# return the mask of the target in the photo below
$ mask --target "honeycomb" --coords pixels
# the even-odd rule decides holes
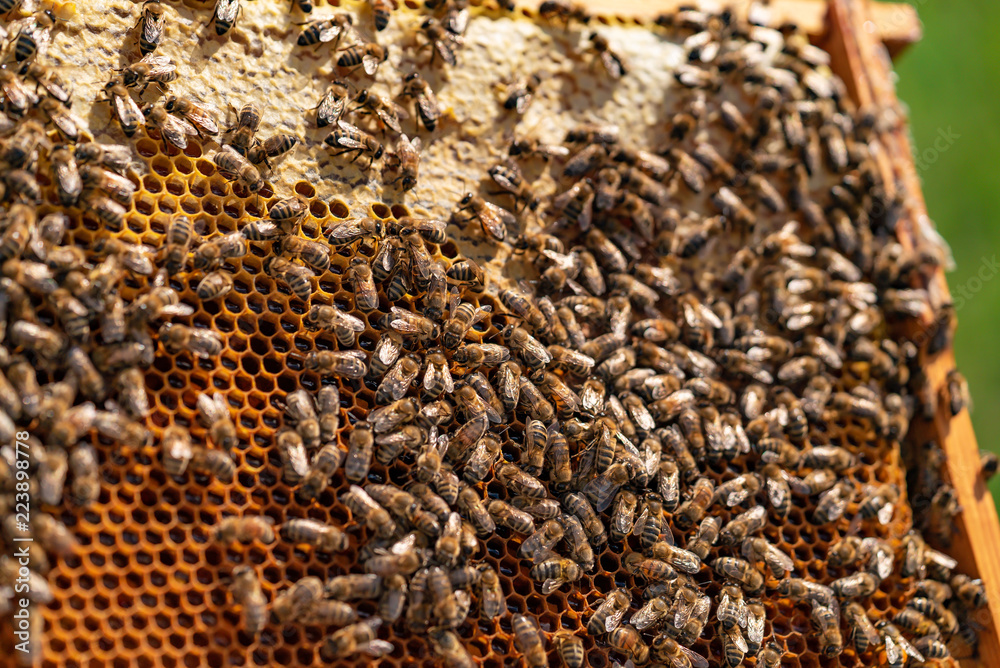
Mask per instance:
[[[807,349],[806,332],[836,342],[844,363],[786,381],[764,350],[761,363],[730,371],[718,354],[704,372],[696,351],[657,370],[679,381],[701,374],[721,379],[738,397],[750,384],[785,385],[798,394],[819,374],[856,399],[895,393],[905,400],[895,432],[876,423],[883,418],[820,403],[792,449],[839,445],[854,458],[837,476],[852,492],[844,513],[832,523],[814,522],[818,496],[794,489],[786,518],[772,512],[759,534],[792,559],[795,575],[826,585],[859,569],[827,563],[833,545],[850,536],[883,538],[899,559],[914,522],[900,442],[915,400],[920,356],[901,352],[883,369],[884,357],[861,349],[858,339],[906,350],[906,330],[916,307],[906,290],[933,259],[922,258],[905,272],[879,277],[911,259],[890,256],[896,201],[864,159],[877,154],[880,116],[854,108],[838,78],[792,26],[778,30],[744,24],[732,17],[681,12],[657,27],[594,17],[587,26],[486,7],[474,7],[453,67],[432,64],[419,26],[432,10],[407,2],[377,34],[367,4],[315,2],[314,18],[350,10],[356,40],[391,45],[374,81],[351,74],[354,85],[395,96],[401,76],[418,70],[435,91],[444,113],[434,133],[406,124],[424,139],[417,185],[406,193],[387,183],[381,168],[331,156],[311,113],[331,78],[345,75],[325,49],[296,47],[303,14],[285,2],[247,1],[229,35],[216,37],[211,2],[165,2],[165,31],[156,53],[172,57],[179,77],[165,88],[235,110],[252,101],[263,109],[262,138],[286,131],[301,141],[276,160],[257,194],[223,176],[213,159],[218,142],[192,138],[181,151],[153,129],[125,138],[108,105],[95,104],[114,71],[140,58],[133,28],[142,6],[128,2],[55,7],[61,18],[44,59],[74,83],[74,109],[96,141],[127,143],[137,156],[127,173],[136,187],[121,231],[111,229],[89,208],[61,207],[49,170],[37,170],[44,197],[37,215],[61,211],[70,219],[64,242],[83,250],[92,265],[103,259],[99,241],[109,238],[161,250],[178,215],[191,217],[200,244],[256,223],[293,194],[308,202],[299,235],[320,244],[340,221],[369,215],[387,229],[408,216],[450,221],[444,243],[419,242],[445,269],[470,258],[484,267],[486,286],[462,288],[461,301],[492,311],[465,335],[465,344],[499,343],[511,322],[540,333],[504,305],[499,290],[521,285],[573,306],[571,288],[547,289],[554,256],[491,241],[477,222],[461,223],[452,214],[467,190],[513,209],[509,196],[498,195],[486,172],[505,158],[512,138],[534,137],[547,146],[564,146],[566,131],[586,123],[616,123],[623,146],[683,149],[710,144],[741,172],[727,186],[751,202],[749,213],[718,198],[725,180],[701,166],[706,187],[691,187],[680,154],[672,153],[665,203],[655,207],[657,234],[645,239],[631,213],[594,219],[630,257],[629,268],[646,263],[675,277],[680,286],[645,302],[641,290],[614,289],[631,303],[627,324],[655,315],[681,325],[669,340],[698,349],[701,337],[679,294],[735,310],[737,297],[756,289],[762,301],[751,325]],[[430,305],[426,291],[412,288],[394,302],[380,281],[376,309],[364,311],[346,274],[353,258],[374,259],[388,236],[377,234],[331,250],[329,268],[312,283],[308,304],[266,269],[273,241],[251,241],[245,255],[224,261],[234,288],[220,299],[203,300],[195,293],[204,273],[187,269],[168,275],[167,286],[194,312],[157,320],[219,334],[222,353],[205,358],[159,345],[144,372],[150,439],[113,439],[93,428],[80,441],[97,451],[101,487],[94,501],[80,506],[66,492],[59,503],[37,506],[69,528],[77,544],[63,555],[49,554],[52,600],[39,607],[44,624],[35,661],[42,666],[318,665],[331,662],[320,650],[337,627],[269,621],[258,635],[250,633],[232,586],[236,569],[250,566],[269,604],[303,578],[362,573],[374,546],[386,547],[340,499],[350,484],[341,465],[317,498],[307,503],[286,479],[276,434],[294,425],[285,414],[288,394],[335,386],[341,401],[336,444],[348,453],[354,428],[377,406],[378,380],[335,378],[307,368],[310,352],[345,350],[333,332],[313,332],[303,323],[311,305],[332,305],[364,322],[356,346],[370,356],[398,306],[425,315]],[[517,665],[526,648],[515,637],[515,615],[527,615],[540,628],[548,665],[561,665],[555,634],[575,633],[594,668],[633,658],[587,630],[588,622],[612,589],[626,588],[634,614],[652,583],[627,569],[627,557],[644,549],[638,534],[594,548],[594,568],[548,594],[519,553],[525,534],[500,526],[461,557],[467,564],[492,566],[499,574],[507,610],[497,617],[479,614],[482,593],[474,588],[469,615],[453,628],[475,663],[486,666]],[[777,643],[785,667],[890,665],[884,646],[858,653],[842,621],[843,651],[826,657],[808,607],[779,593],[779,580],[768,576],[761,601],[766,613],[763,644]],[[816,280],[811,268],[838,273],[796,245],[837,250],[899,305],[880,293],[877,309],[860,293],[851,313],[876,319],[845,332],[835,293],[849,285],[795,286],[823,293],[815,325],[792,327],[780,300],[787,297],[775,286],[779,271],[801,271],[800,284]],[[163,432],[180,425],[198,446],[219,449],[197,412],[199,395],[222,393],[240,440],[231,453],[237,472],[231,483],[197,471],[171,476],[164,469]],[[572,186],[559,159],[518,161],[542,206],[519,217],[526,237],[552,232],[569,248],[599,248],[576,220],[559,224],[558,196]],[[332,554],[284,540],[219,543],[214,531],[228,517],[268,517],[276,527],[305,517],[344,529],[348,547]],[[426,633],[413,632],[402,619],[377,631],[393,648],[384,658],[350,657],[359,665],[437,666],[442,660]],[[716,665],[725,665],[717,602],[725,584],[706,560],[689,581],[712,600],[711,620],[690,648]],[[897,569],[860,602],[874,621],[895,619],[917,592],[916,577],[902,577]],[[772,454],[751,451],[697,458],[698,475],[721,485],[747,473],[762,473]],[[529,411],[523,404],[495,429],[503,459],[521,464]],[[366,481],[408,488],[417,474],[416,453],[405,452],[388,465],[373,460]],[[799,105],[807,141],[797,149],[779,118],[766,113],[778,89]],[[882,484],[900,491],[890,522],[861,519],[861,500]],[[543,78],[523,116],[503,109],[504,95],[529,71]],[[614,80],[588,46],[590,30],[600,31],[627,66],[627,75]],[[777,246],[734,286],[724,276],[737,251]],[[70,376],[60,364],[46,363],[7,334],[7,347],[35,362],[44,387]],[[752,429],[746,410],[702,396],[694,411],[707,426],[714,410]],[[153,277],[130,271],[113,287],[131,305],[154,288]],[[486,502],[515,496],[491,469],[473,488]],[[757,504],[770,508],[764,491],[728,508],[714,503],[709,514],[726,523]],[[701,22],[727,39],[728,70],[698,40]],[[667,510],[660,534],[685,547],[695,533]],[[706,234],[705,248],[686,253],[708,215],[726,216],[725,231]],[[575,308],[587,340],[610,331],[581,301]],[[574,472],[583,476],[589,449],[580,437],[568,439]],[[59,329],[61,320],[48,301],[36,302],[36,322]],[[747,174],[775,184],[782,206],[769,205]],[[737,142],[741,117],[764,128],[755,144]],[[566,490],[547,468],[540,476],[547,496],[561,500]],[[35,448],[54,447],[39,420],[16,423],[40,439]],[[681,139],[672,133],[701,105],[697,129]],[[831,125],[853,140],[840,166]],[[585,377],[555,366],[556,376],[580,393]],[[361,619],[378,615],[378,597],[354,604]],[[742,556],[738,546],[716,545],[711,558]],[[786,409],[768,435],[790,434]],[[407,336],[404,351],[424,355],[428,346]],[[913,478],[935,473],[912,466],[910,485],[934,488]],[[754,74],[742,71],[733,54],[759,64]],[[682,481],[680,503],[690,500],[694,478]],[[651,491],[633,480],[628,486],[646,503]],[[812,165],[799,194],[797,164]],[[794,234],[776,235],[790,219],[800,222]],[[146,103],[162,98],[154,85],[141,98]],[[485,366],[479,370],[495,385],[499,371]],[[0,647],[12,654],[13,637],[5,632]],[[358,125],[393,143],[362,117]],[[567,436],[572,421],[555,402]],[[686,84],[698,71],[712,75],[702,83]],[[457,380],[470,370],[450,360]],[[798,477],[809,467],[787,466]]]

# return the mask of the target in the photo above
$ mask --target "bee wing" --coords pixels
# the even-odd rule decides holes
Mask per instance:
[[[738,626],[734,626],[733,628],[729,629],[726,633],[730,640],[735,645],[744,653],[749,652],[749,647],[743,635]]]
[[[629,621],[630,624],[640,631],[654,624],[662,615],[656,611],[653,604],[656,599],[653,599],[632,615]]]
[[[217,21],[228,22],[234,22],[240,6],[240,0],[217,0],[215,15]]]
[[[769,545],[767,554],[769,567],[773,564],[779,566],[778,570],[782,570],[786,572],[794,571],[794,562],[791,557],[773,545]],[[890,565],[891,568],[891,560]]]
[[[609,633],[613,631],[620,625],[628,610],[628,606],[623,607],[623,608],[612,611],[606,618],[605,624],[606,630]]]
[[[165,19],[164,15],[147,17],[143,22],[142,38],[150,43],[155,44],[159,42],[162,36]]]
[[[216,120],[218,112],[206,105],[198,104],[192,104],[190,109],[186,115],[186,118],[203,132],[210,135],[217,135],[220,131]]]
[[[687,657],[691,664],[692,668],[709,668],[709,662],[701,655],[682,645],[678,645],[679,650]]]
[[[903,656],[902,650],[893,637],[887,634],[883,634],[884,643],[887,663],[890,665],[896,665],[902,660]]]
[[[402,539],[398,541],[389,548],[390,553],[399,555],[409,553],[416,545],[417,539],[417,535],[415,532],[411,532]]]
[[[403,132],[398,117],[390,111],[381,108],[376,110],[376,114],[386,126],[398,133]]]
[[[59,164],[56,168],[56,175],[59,183],[66,192],[78,195],[82,192],[83,187],[81,178],[74,162]]]
[[[379,66],[380,62],[378,59],[371,55],[365,54],[362,59],[363,70],[370,76],[374,76]]]
[[[114,104],[117,116],[123,125],[135,119],[141,119],[143,115],[138,105],[130,95],[126,94],[125,96],[114,96]]]
[[[194,314],[194,308],[186,304],[178,304],[174,305],[166,306],[160,310],[161,315],[176,316],[186,316]],[[203,333],[208,334],[208,331]]]
[[[879,522],[883,525],[888,524],[891,520],[894,513],[894,504],[888,503],[877,511],[877,515]]]
[[[418,111],[422,118],[435,118],[440,112],[436,100],[432,100],[427,96],[422,95],[417,100]]]
[[[327,27],[319,32],[319,42],[326,43],[336,40],[340,36],[343,31],[342,25],[330,22],[332,23],[328,23]]]
[[[488,202],[484,202],[483,208],[479,213],[479,219],[487,233],[497,240],[502,241],[505,239],[507,230],[506,225],[512,225],[516,223],[516,220],[510,212]]]
[[[338,309],[335,316],[342,326],[346,327],[355,332],[363,332],[365,329],[365,323],[356,317],[346,313],[342,312]]]
[[[765,631],[765,618],[762,616],[752,615],[748,615],[746,632],[747,638],[751,641],[758,644],[762,642]]]
[[[600,55],[603,65],[610,76],[614,79],[620,79],[626,72],[622,62],[616,55],[609,51],[602,51]]]
[[[391,642],[375,639],[357,647],[358,651],[369,655],[373,657],[379,657],[384,656],[394,651],[395,647]]]
[[[391,364],[400,355],[401,347],[396,339],[389,337],[387,343],[383,346],[381,348],[378,355],[379,360],[384,364]]]
[[[553,207],[560,210],[564,209],[568,204],[577,194],[582,187],[582,183],[578,183],[556,197],[552,201]]]
[[[340,119],[346,107],[348,101],[346,96],[339,96],[330,91],[322,99],[316,109],[317,119],[317,126],[322,127],[332,124]]]
[[[211,424],[229,415],[220,411],[218,405],[213,398],[205,394],[201,394],[197,397],[196,404],[199,412],[205,422]]]
[[[505,172],[490,170],[490,175],[496,183],[506,190],[513,192],[517,190],[517,185],[509,178]]]

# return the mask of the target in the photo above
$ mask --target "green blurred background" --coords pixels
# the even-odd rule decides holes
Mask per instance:
[[[995,265],[1000,258],[1000,178],[1000,106],[997,99],[1000,86],[1000,3],[995,0],[911,0],[923,22],[924,38],[897,58],[898,94],[909,110],[916,156],[929,214],[951,246],[958,268],[948,275],[948,283],[957,300],[959,325],[955,345],[959,367],[968,379],[975,406],[972,416],[980,447],[1000,452],[996,437],[1000,432],[1000,353],[995,343],[1000,325],[1000,278]],[[995,499],[1000,499],[1000,475],[990,485]]]

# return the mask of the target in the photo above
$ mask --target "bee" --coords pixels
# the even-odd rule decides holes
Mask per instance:
[[[530,618],[522,614],[515,614],[512,619],[512,625],[516,646],[524,657],[527,665],[532,668],[545,668],[548,664],[545,652],[544,637]]]
[[[356,341],[357,335],[365,330],[364,322],[357,318],[340,310],[336,307],[322,304],[314,304],[303,319],[303,323],[307,329],[331,331],[335,333],[339,343],[346,348],[353,347]]]
[[[562,146],[545,144],[536,138],[525,138],[512,140],[508,148],[508,155],[513,156],[536,156],[541,158],[542,160],[547,161],[551,158],[566,158],[569,154],[569,149]]]
[[[854,487],[840,480],[834,487],[819,496],[814,513],[814,521],[821,524],[831,522],[842,516],[848,504],[854,496]],[[891,505],[887,507],[892,509]]]
[[[348,153],[354,153],[351,163],[356,161],[358,157],[368,153],[370,160],[366,169],[370,168],[373,161],[381,158],[384,152],[384,147],[373,136],[342,120],[338,120],[338,129],[326,137],[325,142],[332,148],[343,149],[334,154],[339,156]]]
[[[951,415],[954,416],[961,412],[963,408],[970,405],[968,385],[963,375],[956,369],[952,369],[947,373],[946,380],[946,395]]]
[[[355,425],[349,439],[350,443],[346,462],[345,471],[348,480],[355,483],[364,481],[367,477],[374,451],[374,439],[371,427],[368,423],[362,422]]]
[[[889,523],[895,511],[894,504],[899,498],[898,488],[894,485],[882,485],[862,500],[858,510],[860,517],[866,519],[877,517],[879,522],[884,525]]]
[[[336,436],[339,426],[340,396],[337,387],[333,385],[324,385],[316,396],[316,405],[321,439],[324,443],[332,441]]]
[[[502,242],[506,238],[508,227],[516,225],[517,221],[514,215],[507,210],[485,201],[484,199],[469,192],[462,198],[457,207],[457,211],[471,211],[469,216],[457,222],[467,222],[474,219],[478,221],[489,238]]]
[[[312,602],[310,606],[301,611],[296,617],[297,621],[305,624],[345,626],[356,622],[358,618],[357,613],[353,606],[341,601],[326,599],[320,599]]]
[[[233,570],[232,581],[230,588],[237,603],[241,604],[244,630],[252,636],[256,636],[262,631],[266,621],[266,600],[258,577],[251,566],[239,566]]]
[[[143,418],[148,415],[150,408],[142,374],[137,368],[131,367],[119,373],[114,383],[119,403],[132,418]]]
[[[742,559],[730,557],[720,557],[710,564],[720,576],[730,578],[741,585],[746,592],[753,595],[760,591],[763,587],[764,579],[760,572],[756,571],[750,563]]]
[[[400,183],[400,190],[407,191],[413,189],[416,185],[418,178],[421,142],[419,136],[411,140],[403,133],[399,138],[396,145],[396,153],[388,153],[383,170],[383,175],[399,173],[397,178],[385,182],[389,184]]]
[[[324,594],[334,600],[343,601],[378,598],[382,592],[382,577],[371,574],[352,574],[335,576],[327,580],[324,587]]]
[[[377,616],[340,629],[327,637],[320,649],[320,657],[324,662],[332,663],[334,659],[346,657],[356,653],[363,653],[375,658],[384,656],[394,650],[394,645],[389,642],[378,640],[375,635],[383,620]]]
[[[631,477],[626,465],[620,462],[616,462],[589,482],[581,489],[581,493],[591,502],[597,512],[603,512],[611,503],[616,493]]]
[[[337,67],[357,69],[360,65],[368,76],[374,77],[380,64],[386,61],[388,54],[388,48],[374,43],[365,43],[351,46],[343,50],[337,61]]]
[[[296,485],[300,483],[309,470],[308,460],[301,436],[292,429],[284,429],[277,432],[275,436],[275,441],[283,466],[283,480],[290,485]]]
[[[202,271],[210,269],[219,265],[226,259],[243,257],[248,252],[247,238],[242,232],[238,231],[214,238],[199,245],[193,255],[193,268],[197,271]]]
[[[653,658],[676,668],[709,668],[709,662],[699,654],[678,643],[667,635],[661,634],[654,639],[650,649]]]
[[[122,130],[128,137],[132,137],[138,129],[140,123],[143,122],[144,116],[139,106],[131,96],[127,89],[123,84],[112,81],[105,86],[104,90],[108,97],[106,101],[112,105],[117,119]]]
[[[219,170],[231,180],[237,180],[251,193],[256,193],[264,186],[264,181],[259,172],[246,158],[235,150],[232,146],[227,144],[221,147],[214,157],[214,161]]]
[[[111,196],[121,205],[128,206],[137,187],[128,179],[116,173],[98,166],[85,164],[78,167],[78,171],[82,184],[90,190],[98,190]]]
[[[353,379],[361,379],[366,373],[365,352],[355,350],[347,351],[330,351],[322,350],[311,352],[305,359],[305,368],[316,371],[320,374]]]
[[[280,534],[283,539],[294,545],[306,544],[312,546],[321,551],[328,552],[338,552],[346,550],[348,546],[348,538],[346,534],[335,526],[309,519],[290,519],[280,526]]]
[[[223,345],[222,339],[217,333],[207,330],[197,329],[176,323],[166,323],[160,326],[158,336],[168,353],[173,354],[186,350],[200,358],[216,357],[222,353]]]
[[[509,159],[504,162],[490,168],[488,173],[493,180],[505,191],[511,194],[515,202],[532,211],[536,210],[541,202],[535,195],[531,187],[524,179],[520,169],[515,161]]]
[[[500,333],[501,340],[512,350],[518,353],[526,366],[530,369],[540,369],[552,362],[552,357],[544,346],[524,329],[511,324],[505,327]]]
[[[42,203],[42,196],[41,187],[35,176],[31,172],[21,169],[8,172],[5,177],[7,187],[22,200],[29,203],[38,204]],[[119,220],[116,216],[112,222],[118,227]]]
[[[459,638],[452,630],[437,628],[429,632],[430,640],[436,654],[443,659],[443,663],[450,668],[474,668],[475,662]]]
[[[647,663],[649,655],[649,646],[645,644],[637,630],[633,626],[627,625],[619,627],[612,631],[609,637],[609,645],[614,649],[630,657],[634,661],[640,664]]]
[[[534,96],[542,82],[541,74],[533,73],[522,79],[521,79],[507,87],[504,103],[504,108],[508,110],[513,110],[522,115],[526,112],[532,101]]]
[[[794,570],[794,562],[789,556],[770,543],[764,537],[748,537],[743,540],[741,551],[744,557],[753,564],[762,561],[768,566],[774,576],[780,578]],[[830,563],[835,563],[831,552]]]
[[[193,455],[189,465],[190,470],[212,475],[221,482],[229,484],[233,481],[237,470],[236,464],[230,455],[224,451],[195,446],[193,450]]]
[[[336,78],[320,100],[315,109],[317,127],[322,128],[336,123],[341,119],[350,99],[350,88],[347,82]]]
[[[150,84],[155,84],[160,90],[164,90],[163,86],[177,79],[178,75],[173,62],[168,56],[145,55],[140,61],[127,66],[121,70],[121,83],[127,88],[139,87],[139,94],[142,95]]]
[[[235,425],[230,416],[228,403],[222,393],[216,392],[210,397],[206,394],[198,394],[197,405],[200,419],[208,428],[209,436],[213,442],[227,451],[232,451],[239,443]]]
[[[448,30],[435,18],[429,16],[421,25],[422,34],[428,40],[424,48],[430,48],[432,53],[430,64],[432,65],[439,55],[443,61],[454,68],[457,64],[456,47],[462,43],[460,36],[455,34]]]
[[[301,491],[302,495],[308,499],[316,498],[326,487],[330,478],[343,462],[346,455],[335,442],[329,442],[321,448],[315,457],[302,482]]]
[[[358,519],[364,521],[369,528],[382,538],[387,538],[396,532],[396,525],[387,511],[373,499],[362,488],[352,484],[348,491],[342,494],[340,499],[352,512]]]
[[[564,27],[568,30],[571,21],[576,21],[584,25],[590,22],[591,16],[584,7],[575,3],[562,0],[544,0],[538,7],[539,16],[546,20],[551,21],[558,20],[564,22]]]
[[[229,516],[223,518],[216,527],[214,533],[215,542],[229,544],[235,541],[248,545],[257,540],[265,544],[272,544],[275,540],[275,535],[273,527],[273,519],[269,517],[255,516],[249,516],[241,517]]]
[[[390,317],[389,326],[396,331],[404,335],[414,336],[421,341],[427,341],[437,339],[440,334],[440,328],[434,321],[407,310],[394,306],[390,310]]]
[[[277,158],[292,150],[297,144],[299,140],[296,136],[286,133],[282,133],[270,137],[262,143],[252,147],[247,151],[246,156],[251,163],[255,165],[263,164],[270,168],[271,167],[269,159]]]
[[[318,275],[325,273],[330,268],[330,257],[329,246],[319,242],[309,240],[293,235],[288,235],[278,240],[273,246],[274,252],[298,258]]]
[[[140,28],[138,40],[141,54],[144,56],[155,51],[162,37],[165,19],[165,6],[160,4],[160,0],[146,0],[142,7],[140,21],[136,24]]]
[[[489,316],[492,310],[491,306],[476,307],[466,301],[452,309],[451,315],[445,324],[442,335],[442,343],[448,350],[455,350],[460,346],[467,333],[475,324]]]
[[[20,63],[46,51],[51,40],[51,32],[56,20],[55,14],[50,10],[34,13],[30,18],[19,20],[20,27],[13,41],[13,50],[15,61]]]
[[[950,578],[949,583],[954,593],[956,599],[969,609],[978,609],[985,606],[987,602],[987,597],[981,580],[974,580],[963,574],[956,574]]]
[[[404,86],[401,96],[413,99],[418,117],[426,130],[434,131],[442,114],[441,108],[433,91],[427,81],[422,78],[418,72],[414,72],[404,77]]]
[[[595,192],[589,178],[578,182],[567,191],[557,196],[553,201],[553,206],[561,212],[562,216],[561,220],[564,224],[570,223],[579,225],[580,230],[585,231],[589,229],[593,216],[593,207],[595,196]]]
[[[68,107],[71,105],[70,92],[67,86],[62,80],[53,68],[48,67],[36,61],[28,64],[20,69],[20,74],[31,78],[35,80],[36,84],[42,86],[51,98]]]
[[[118,172],[123,172],[132,161],[132,151],[128,146],[113,144],[101,144],[93,142],[76,143],[74,155],[77,161],[85,163],[93,162]]]
[[[618,54],[611,50],[609,42],[605,37],[596,32],[591,32],[588,38],[590,42],[589,50],[598,56],[609,76],[613,79],[617,80],[628,73],[628,69],[623,60]]]
[[[294,264],[290,261],[278,256],[271,256],[264,263],[264,271],[270,276],[286,285],[297,298],[308,301],[313,291],[311,279],[315,278],[314,274],[306,267]]]
[[[485,434],[476,444],[466,464],[463,476],[470,483],[482,481],[490,471],[496,461],[501,454],[501,448],[499,440],[491,434]],[[518,512],[509,521],[516,522],[528,517],[525,513]],[[506,507],[500,507],[501,511],[514,510]],[[499,518],[497,521],[504,524]],[[491,514],[493,509],[491,506]]]
[[[720,534],[720,539],[723,545],[732,545],[740,543],[748,534],[755,533],[763,528],[767,519],[766,511],[763,506],[758,505],[737,516],[724,526]]]
[[[533,519],[525,512],[514,507],[509,504],[498,499],[494,499],[488,505],[487,510],[496,523],[501,526],[504,526],[518,533],[526,535],[532,534],[535,530]],[[499,449],[496,454],[499,455]]]
[[[323,581],[313,575],[303,578],[281,593],[274,599],[274,603],[271,607],[271,618],[279,624],[285,624],[299,620],[307,610],[320,601],[323,595]]]
[[[399,120],[408,118],[409,114],[401,107],[384,96],[362,88],[355,99],[359,106],[354,111],[360,110],[376,116],[380,123],[398,133],[403,131]]]
[[[374,218],[366,218],[356,219],[345,219],[327,230],[327,239],[333,247],[339,247],[353,243],[361,238],[382,236],[382,224]]]
[[[407,355],[396,362],[384,377],[376,392],[376,401],[383,404],[401,399],[405,396],[410,386],[419,374],[421,366],[418,360],[413,355]]]
[[[213,16],[217,35],[222,36],[226,35],[234,26],[239,13],[243,10],[239,0],[216,0]]]
[[[496,524],[476,490],[471,487],[463,485],[459,492],[457,502],[458,507],[473,526],[478,535],[483,536],[491,534],[495,531]]]
[[[245,156],[247,152],[255,143],[255,136],[262,118],[260,109],[253,103],[246,103],[236,113],[236,125],[225,130],[230,136],[229,146],[241,156]]]
[[[332,48],[336,49],[344,35],[349,32],[353,23],[353,17],[346,13],[341,13],[325,19],[319,19],[308,22],[306,27],[299,35],[297,39],[298,46],[304,47],[309,46],[318,47],[323,44],[332,43]],[[335,87],[343,82],[334,81]],[[346,84],[344,87],[346,96]],[[345,66],[339,62],[338,65]]]
[[[96,501],[100,491],[100,476],[96,451],[89,445],[79,444],[70,451],[68,459],[68,469],[72,476],[72,483],[70,487],[70,497],[76,505],[85,507]]]
[[[46,97],[41,100],[38,107],[61,134],[69,140],[76,141],[85,126],[84,122],[78,117],[67,110],[65,106],[55,99],[50,97]]]
[[[845,604],[843,608],[843,613],[851,632],[851,636],[858,652],[862,653],[881,644],[881,639],[875,627],[872,623],[864,609],[859,603],[852,601]]]
[[[674,516],[676,522],[679,528],[685,530],[700,522],[706,510],[711,503],[715,494],[715,486],[711,479],[702,477],[698,479],[695,484],[690,498],[679,506]],[[683,438],[678,433],[677,438]]]

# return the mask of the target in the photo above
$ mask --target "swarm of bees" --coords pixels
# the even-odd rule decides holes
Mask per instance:
[[[920,317],[949,313],[916,284],[941,262],[934,249],[905,249],[893,235],[901,197],[891,197],[871,154],[879,119],[854,107],[826,71],[826,57],[795,33],[683,8],[656,21],[665,37],[683,44],[689,58],[674,72],[685,110],[668,119],[669,144],[651,147],[612,123],[577,124],[555,145],[525,135],[508,140],[505,157],[480,176],[500,192],[460,195],[450,219],[360,212],[325,217],[309,232],[310,198],[277,195],[261,217],[211,233],[182,211],[169,214],[156,248],[123,237],[138,181],[131,146],[97,143],[71,113],[71,91],[43,59],[51,17],[34,15],[13,32],[1,74],[0,158],[5,167],[0,196],[0,445],[29,429],[33,507],[93,508],[119,452],[129,452],[178,482],[245,490],[241,465],[252,441],[267,450],[288,510],[282,519],[250,511],[201,527],[203,542],[226,550],[275,545],[324,565],[350,553],[351,563],[273,586],[255,560],[243,560],[218,583],[251,640],[305,625],[326,629],[315,648],[323,662],[371,662],[419,639],[447,667],[477,666],[467,640],[478,629],[498,630],[526,667],[547,667],[552,650],[570,668],[611,658],[623,665],[778,667],[794,653],[814,650],[828,659],[849,652],[877,666],[935,665],[973,654],[985,589],[945,553],[960,507],[943,474],[944,450],[907,437],[911,421],[966,411],[969,391],[956,369],[939,397],[921,370],[926,354],[906,334]],[[418,185],[421,137],[405,135],[402,120],[434,135],[445,115],[429,82],[431,67],[457,67],[470,12],[462,0],[428,0],[412,49],[431,52],[425,71],[396,76],[401,91],[393,98],[358,83],[387,72],[388,45],[356,41],[354,15],[311,16],[296,38],[299,48],[336,50],[337,72],[313,110],[316,128],[332,127],[320,150],[382,166],[383,184],[404,194]],[[224,114],[200,99],[169,94],[177,64],[157,51],[172,10],[157,0],[138,6],[136,61],[117,72],[102,91],[123,134],[152,131],[169,149],[216,143],[213,165],[251,198],[263,190],[273,163],[303,140],[281,132],[261,140],[262,109],[251,102]],[[221,365],[234,340],[192,317],[238,293],[266,292],[271,283],[299,320],[285,329],[311,343],[274,355],[252,350],[290,372],[271,402],[282,414],[260,429],[234,418],[236,406],[223,388],[185,388],[189,419],[152,421],[147,369]],[[55,515],[33,512],[32,605],[53,599],[44,578],[53,563],[77,550],[77,536]],[[449,224],[480,227],[488,243],[511,248],[529,270],[517,279],[450,252]],[[575,57],[603,68],[611,83],[629,75],[629,65],[601,33],[587,30]],[[0,500],[8,511],[0,532],[11,545],[25,534],[15,524],[16,454],[0,446]],[[544,79],[529,72],[497,101],[500,114],[523,115]],[[518,577],[546,597],[570,601],[553,629],[511,584]],[[540,17],[567,31],[591,24],[581,6],[543,1]],[[240,16],[240,0],[217,0],[211,20],[219,36],[229,34]],[[16,567],[0,559],[0,615],[12,609]],[[387,29],[397,2],[372,0],[368,8],[375,35]],[[809,649],[791,643],[787,607],[816,633]],[[255,287],[238,284],[232,265],[252,256],[260,259]],[[738,84],[754,102],[745,106],[713,97],[723,86]],[[99,233],[85,249],[72,236],[81,213]],[[548,169],[558,190],[542,193],[525,174]],[[698,195],[711,207],[707,215],[681,208],[681,198]],[[946,349],[951,329],[942,324],[927,346]],[[772,64],[759,55],[764,43],[784,45]],[[343,521],[316,520],[314,508],[335,508]],[[997,458],[983,455],[983,476],[996,472]],[[791,548],[820,534],[825,547]],[[905,477],[892,456],[899,451],[910,462]],[[311,13],[308,0],[295,0],[293,12]]]

